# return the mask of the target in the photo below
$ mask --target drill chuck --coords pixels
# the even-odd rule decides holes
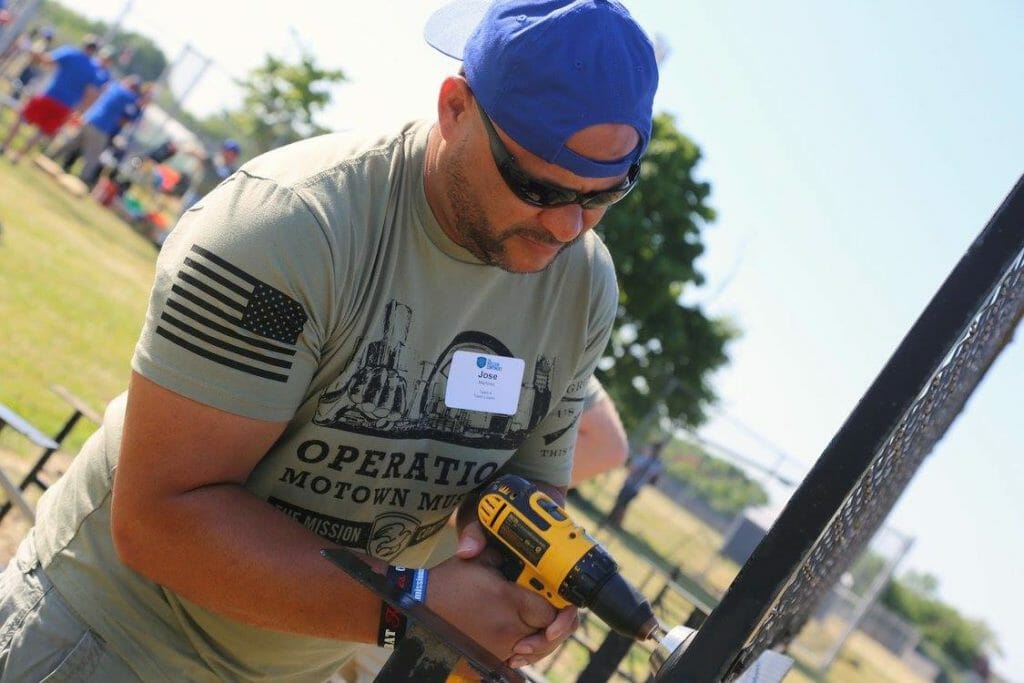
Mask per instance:
[[[622,577],[617,564],[601,545],[595,544],[578,560],[559,587],[559,595],[572,604],[589,609],[618,633],[643,641],[648,638],[658,624],[650,604],[637,590]]]
[[[640,641],[650,638],[660,626],[654,614],[650,603],[617,572],[612,574],[600,589],[589,606],[590,610],[616,632]]]

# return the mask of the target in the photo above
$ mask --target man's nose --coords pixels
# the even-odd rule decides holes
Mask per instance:
[[[540,221],[543,227],[555,238],[562,243],[567,243],[577,238],[584,229],[583,208],[577,204],[570,204],[564,206],[546,209],[540,213]]]

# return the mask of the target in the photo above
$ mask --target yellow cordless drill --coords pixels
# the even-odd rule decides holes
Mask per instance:
[[[618,633],[641,641],[662,636],[663,631],[648,601],[622,577],[617,564],[607,551],[582,528],[574,523],[563,508],[550,497],[524,478],[513,475],[503,475],[494,480],[484,491],[478,503],[478,516],[490,540],[506,558],[501,570],[507,578],[547,599],[553,606],[560,609],[570,604],[590,610]]]

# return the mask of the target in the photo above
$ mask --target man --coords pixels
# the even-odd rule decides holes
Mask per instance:
[[[94,67],[97,73],[98,79],[103,83],[110,82],[112,77],[112,69],[117,51],[112,45],[104,45],[98,49],[93,61]]]
[[[664,472],[664,464],[661,458],[661,454],[668,441],[660,441],[647,446],[644,453],[635,455],[628,463],[628,473],[614,503],[607,520],[610,525],[616,528],[621,528],[627,508],[645,486],[656,484]]]
[[[617,305],[613,265],[591,228],[633,185],[649,138],[657,69],[651,43],[620,4],[603,0],[545,2],[501,0],[456,36],[450,7],[428,25],[427,41],[462,59],[466,76],[448,76],[439,87],[437,122],[415,122],[386,137],[326,136],[284,147],[251,161],[186,213],[165,244],[128,391],[109,405],[104,422],[63,477],[39,502],[36,525],[4,576],[0,615],[18,639],[0,640],[0,656],[11,679],[27,680],[84,650],[89,655],[78,680],[324,680],[361,644],[401,638],[402,625],[382,618],[382,602],[319,555],[323,547],[346,547],[363,554],[371,567],[403,583],[430,553],[432,539],[456,507],[471,514],[473,495],[501,470],[529,477],[559,498],[570,480],[575,430],[587,383],[607,342]],[[574,628],[576,616],[505,580],[490,562],[479,523],[463,523],[457,556],[415,576],[426,605],[516,667],[552,652]]]
[[[189,186],[182,198],[181,211],[186,211],[190,208],[201,198],[207,194],[225,179],[237,170],[237,163],[241,148],[238,142],[229,138],[221,143],[219,151],[215,154],[211,154],[203,150],[192,150],[192,154],[197,160],[197,169],[191,176]]]
[[[6,75],[17,74],[9,78],[11,89],[8,94],[11,101],[17,101],[27,90],[32,88],[36,80],[41,74],[42,70],[34,59],[34,55],[45,53],[51,49],[54,38],[54,31],[49,28],[34,27],[28,31],[21,33],[0,58],[0,75]]]
[[[50,82],[40,93],[30,98],[22,110],[20,117],[16,119],[0,147],[0,155],[12,143],[22,123],[28,123],[36,127],[36,132],[22,146],[20,152],[12,155],[12,161],[17,161],[22,154],[44,138],[53,138],[72,114],[91,105],[105,81],[92,60],[98,49],[98,40],[91,36],[85,38],[80,49],[70,45],[63,46],[50,53],[33,55],[33,59],[54,69]]]
[[[73,156],[81,155],[83,162],[79,175],[86,184],[92,185],[96,182],[100,169],[100,157],[112,139],[125,124],[137,120],[142,113],[144,86],[141,77],[130,75],[110,84],[82,116],[82,124],[59,142],[49,155],[59,162],[63,161],[66,171],[70,171]]]

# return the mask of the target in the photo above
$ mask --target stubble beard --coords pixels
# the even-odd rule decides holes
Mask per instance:
[[[455,230],[459,237],[458,243],[487,265],[495,266],[511,273],[527,273],[542,272],[551,266],[565,251],[582,237],[582,233],[570,242],[564,243],[554,239],[547,231],[527,223],[515,224],[499,232],[486,217],[479,203],[472,198],[466,190],[468,186],[462,164],[453,162],[448,169],[447,195],[452,209]],[[516,268],[509,261],[505,242],[517,236],[524,237],[539,243],[560,246],[559,251],[542,267],[531,270]]]

